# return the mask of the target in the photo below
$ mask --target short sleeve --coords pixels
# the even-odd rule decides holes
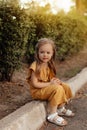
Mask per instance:
[[[36,69],[36,62],[34,62],[30,65],[28,75],[28,78],[25,80],[29,81],[30,80],[32,71],[35,71]]]
[[[29,70],[31,70],[35,71],[36,69],[36,62],[34,62],[30,65]]]

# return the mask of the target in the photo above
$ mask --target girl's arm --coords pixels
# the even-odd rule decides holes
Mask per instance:
[[[31,79],[32,85],[37,88],[41,88],[46,87],[52,84],[50,83],[52,82],[42,82],[38,81],[38,80],[34,72],[32,70]]]
[[[41,88],[46,87],[52,85],[61,85],[62,84],[60,80],[59,79],[54,77],[55,78],[50,79],[52,80],[48,82],[42,82],[38,81],[38,80],[34,72],[32,70],[31,79],[32,85],[37,88]]]
[[[51,81],[53,81],[53,83],[56,83],[60,85],[62,84],[62,81],[58,78],[54,77]]]

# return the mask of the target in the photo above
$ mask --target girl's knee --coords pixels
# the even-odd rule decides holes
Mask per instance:
[[[64,90],[62,86],[60,85],[54,87],[54,91],[60,93],[60,92],[64,92]]]

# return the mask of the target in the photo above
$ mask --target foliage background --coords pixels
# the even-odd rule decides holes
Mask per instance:
[[[50,7],[51,6],[47,5],[43,8],[42,8],[34,3],[29,4],[29,7],[26,9],[20,7],[18,3],[14,7],[15,4],[10,1],[11,2],[2,2],[1,0],[0,5],[0,79],[1,81],[6,80],[10,81],[13,74],[15,70],[19,68],[21,64],[25,61],[29,63],[31,63],[34,59],[34,54],[35,46],[39,38],[46,37],[53,39],[55,41],[57,49],[57,59],[62,61],[66,59],[68,56],[72,56],[73,54],[77,53],[85,47],[87,42],[87,16],[84,16],[80,14],[74,10],[66,14],[62,11],[56,15],[51,13],[50,8]]]

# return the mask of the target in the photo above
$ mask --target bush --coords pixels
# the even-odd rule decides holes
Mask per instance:
[[[0,29],[0,80],[3,81],[5,80],[10,81],[12,76],[13,72],[20,67],[21,62],[21,58],[24,52],[25,45],[27,41],[27,24],[25,22],[25,16],[23,11],[18,7],[9,6],[3,5],[5,6],[0,6],[0,16],[1,20]]]
[[[46,34],[46,15],[39,13],[34,13],[36,12],[32,13],[32,16],[31,14],[28,16],[30,21],[31,21],[29,24],[30,28],[28,34],[28,41],[26,47],[26,55],[25,53],[28,62],[30,63],[34,60],[34,56],[35,46],[39,38],[48,36]]]
[[[57,47],[57,56],[59,60],[63,60],[68,56],[75,54],[73,53],[78,53],[85,45],[85,44],[87,41],[86,34],[87,36],[87,26],[85,21],[83,17],[79,16],[76,15],[78,14],[73,15],[67,14],[67,15],[63,13],[59,13],[56,15],[50,14],[46,14],[35,12],[37,13],[32,14],[31,17],[29,16],[33,24],[32,24],[28,39],[27,50],[26,54],[29,59],[27,60],[31,63],[34,58],[34,54],[35,46],[37,42],[38,39],[42,37],[48,37],[52,38],[55,42]],[[31,60],[30,58],[31,56]]]
[[[59,34],[57,35],[55,41],[56,39],[57,49],[57,55],[61,61],[62,60],[63,60],[68,56],[78,52],[84,47],[87,41],[86,37],[87,31],[87,24],[86,26],[85,21],[81,20],[84,18],[80,19],[80,17],[77,17],[65,15],[65,16],[62,17],[61,15],[60,17],[58,16],[57,22],[58,20],[57,25],[57,29],[59,30]]]
[[[52,38],[55,42],[57,47],[57,58],[58,56],[59,60],[63,60],[68,56],[73,54],[76,53],[82,49],[87,41],[86,34],[87,36],[87,21],[85,22],[84,18],[76,15],[75,16],[70,14],[67,15],[63,13],[59,13],[56,15],[49,13],[46,11],[45,13],[39,12],[35,10],[33,11],[31,10],[32,13],[31,13],[27,10],[23,9],[23,10],[19,8],[21,7],[15,6],[8,5],[10,6],[4,5],[0,5],[0,79],[1,81],[6,80],[10,81],[12,76],[13,72],[20,67],[21,61],[24,55],[25,56],[26,56],[27,61],[30,63],[34,60],[34,56],[35,46],[39,38],[46,37]]]

